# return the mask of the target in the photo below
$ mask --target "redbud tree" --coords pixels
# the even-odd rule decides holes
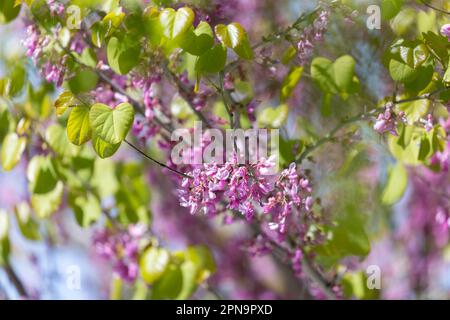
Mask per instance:
[[[75,245],[90,262],[85,266],[72,257],[72,278],[59,290],[90,289],[89,297],[120,299],[310,299],[449,298],[450,156],[450,4],[446,1],[380,0],[376,1],[162,0],[2,0],[0,7],[0,135],[1,154],[0,197],[0,268],[6,277],[0,278],[0,297],[34,299],[58,296],[42,282],[53,281],[38,246],[49,252],[70,251]],[[83,276],[91,271],[100,278],[91,289],[84,288]],[[26,274],[25,270],[35,270],[35,277]],[[259,149],[265,140],[267,152]]]

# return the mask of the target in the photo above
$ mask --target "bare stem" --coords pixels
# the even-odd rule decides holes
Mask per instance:
[[[441,88],[429,93],[428,93],[415,97],[404,99],[402,100],[394,101],[394,104],[401,104],[415,101],[422,100],[433,100],[433,97],[444,91],[450,90],[450,88]]]
[[[169,68],[166,64],[164,67],[165,72],[168,76],[171,82],[175,87],[178,91],[181,96],[189,105],[191,109],[196,115],[204,124],[207,128],[212,128],[212,126],[201,111],[197,110],[193,104],[192,103],[190,95],[191,95],[191,92]]]
[[[421,0],[422,3],[429,8],[430,8],[436,11],[446,14],[450,15],[450,12],[440,8],[434,6],[430,4],[424,0]]]
[[[8,260],[4,266],[4,269],[9,279],[16,289],[19,295],[24,298],[28,298],[29,296],[21,280],[10,263]]]
[[[186,178],[192,178],[192,177],[175,169],[170,167],[159,161],[150,156],[133,144],[127,140],[125,138],[125,143],[127,144],[136,151],[143,156],[148,159],[162,167],[163,167],[174,173]]]

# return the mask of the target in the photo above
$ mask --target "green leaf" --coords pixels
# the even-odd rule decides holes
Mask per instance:
[[[106,142],[112,144],[120,144],[125,138],[132,125],[134,117],[134,111],[132,105],[128,103],[122,103],[112,109],[106,105],[99,103],[92,105],[90,112],[90,119],[91,125],[96,135]]]
[[[363,271],[357,272],[346,272],[342,278],[342,282],[343,292],[346,298],[352,298],[354,297],[361,300],[374,299],[378,299],[380,294],[380,290],[376,289],[370,289],[367,284],[367,278]]]
[[[420,143],[420,147],[418,157],[419,160],[422,161],[426,160],[431,150],[431,145],[430,141],[427,136],[428,135],[424,135],[421,140]]]
[[[183,260],[181,267],[181,271],[183,275],[183,282],[182,289],[177,298],[182,300],[189,298],[196,289],[198,285],[207,279],[210,275],[216,271],[216,265],[212,254],[208,248],[204,246],[195,246],[193,247],[189,247],[186,251],[175,254],[178,258]]]
[[[118,29],[125,17],[125,13],[123,12],[121,7],[119,7],[110,12],[103,18],[102,23],[105,27],[105,35],[103,36],[107,37],[111,36],[116,29]]]
[[[359,211],[358,213],[354,204],[348,204],[341,216],[337,218],[336,225],[331,230],[332,235],[330,240],[322,246],[317,248],[318,253],[339,258],[351,255],[360,256],[365,256],[369,254],[370,250],[370,242],[364,228],[364,220]]]
[[[160,14],[160,22],[163,29],[164,35],[169,39],[173,39],[181,35],[189,30],[193,23],[195,16],[194,12],[188,7],[183,7],[176,11],[171,8],[167,8],[163,10]]]
[[[9,226],[9,218],[8,214],[4,209],[0,209],[0,242],[3,241],[8,238],[10,224]]]
[[[131,40],[127,40],[124,38],[111,37],[108,43],[107,48],[107,55],[108,63],[114,72],[123,75],[128,73],[131,69],[137,65],[139,61],[140,52],[140,48]]]
[[[389,20],[395,17],[400,11],[403,4],[404,0],[381,0],[381,11],[383,19],[388,20]]]
[[[92,68],[96,68],[98,63],[95,51],[92,48],[88,47],[82,51],[81,55],[78,60],[83,64],[87,66]]]
[[[447,49],[447,45],[448,41],[447,40],[444,36],[428,31],[427,33],[423,33],[422,36],[424,37],[424,41],[429,50],[433,52],[443,63],[447,62],[449,58],[449,55]]]
[[[36,241],[41,240],[41,236],[39,232],[39,224],[33,218],[31,214],[31,209],[27,202],[21,202],[15,207],[16,219],[20,230],[23,236],[29,240]]]
[[[303,147],[303,143],[299,140],[286,140],[281,137],[280,138],[279,143],[280,165],[283,167],[288,167],[291,163],[295,161],[296,156],[302,152]]]
[[[92,140],[92,144],[95,151],[100,158],[104,159],[113,156],[119,148],[121,144],[122,143],[112,144],[111,144],[99,138],[95,133]]]
[[[8,214],[5,210],[1,209],[0,210],[0,267],[6,263],[8,261],[9,257],[10,250],[9,233],[10,224],[9,223],[9,218]]]
[[[180,47],[184,50],[193,55],[199,56],[204,53],[214,45],[214,39],[212,30],[210,26],[207,22],[201,21],[195,30],[189,30],[180,42]]]
[[[433,32],[437,32],[436,23],[436,11],[432,10],[427,11],[429,12],[421,11],[419,11],[417,15],[417,19],[418,35],[422,35],[421,34],[429,31]]]
[[[399,82],[406,83],[414,81],[417,77],[419,73],[419,72],[412,67],[409,66],[405,63],[398,61],[394,59],[391,59],[389,65],[389,70],[391,77],[394,81]]]
[[[69,195],[69,204],[73,210],[77,222],[81,227],[85,228],[96,222],[100,218],[102,214],[102,209],[99,200],[92,194],[90,193],[86,196],[79,196]]]
[[[428,113],[431,106],[431,101],[427,99],[420,99],[422,100],[418,100],[404,103],[396,106],[396,109],[400,110],[405,112],[405,115],[408,121],[408,124],[412,125],[417,121],[422,118]]]
[[[423,163],[418,159],[420,146],[420,142],[424,129],[415,128],[411,126],[405,126],[405,132],[398,137],[390,135],[388,138],[388,143],[389,149],[394,157],[398,160],[405,164],[412,165],[419,165]],[[402,141],[405,140],[409,141],[407,144]]]
[[[235,48],[233,49],[238,56],[244,59],[249,60],[253,59],[254,57],[254,55],[253,50],[247,37],[245,37],[241,44],[240,44]]]
[[[259,125],[263,127],[276,128],[280,128],[284,124],[287,119],[289,111],[289,108],[287,104],[282,104],[276,108],[269,107],[264,109],[258,114],[257,119]]]
[[[33,194],[31,197],[31,203],[34,210],[39,218],[47,218],[57,210],[61,204],[64,187],[63,183],[60,181],[58,181],[57,185],[51,192],[44,194]]]
[[[351,91],[354,79],[355,67],[355,60],[349,55],[339,57],[333,64],[334,79],[337,86],[341,92],[347,93],[351,93]]]
[[[381,198],[381,202],[386,205],[392,205],[398,202],[403,196],[406,190],[407,185],[408,181],[408,174],[404,166],[401,162],[397,162],[395,166],[391,166],[388,170],[388,179],[383,191]]]
[[[234,22],[227,25],[220,24],[216,25],[214,29],[217,37],[220,40],[222,44],[228,47],[233,49],[240,45],[246,37],[246,33],[243,27],[238,23]]]
[[[397,36],[401,36],[411,30],[412,27],[416,19],[416,9],[410,8],[412,7],[407,7],[399,12],[395,17],[396,18],[392,19],[390,24],[392,29]]]
[[[92,134],[89,117],[90,117],[90,112],[88,107],[84,106],[78,106],[73,108],[69,116],[67,126],[67,135],[70,141],[74,144],[79,146],[85,143],[91,139]]]
[[[311,75],[316,84],[326,93],[336,94],[341,93],[345,98],[345,95],[355,93],[359,87],[359,81],[355,74],[355,60],[350,56],[346,55],[339,58],[334,62],[322,57],[318,57],[313,60],[311,66]]]
[[[56,109],[56,113],[59,117],[60,116],[69,108],[73,106],[77,103],[76,99],[72,92],[68,91],[63,91],[58,97],[55,101],[54,105]]]
[[[60,156],[63,157],[71,155],[76,148],[76,147],[71,144],[69,140],[65,129],[61,125],[57,124],[53,124],[48,127],[46,131],[45,136],[46,141],[52,150]]]
[[[75,94],[86,92],[90,91],[95,88],[98,82],[98,75],[94,71],[87,69],[82,69],[76,72],[75,76],[68,80],[68,86],[71,92]]]
[[[443,77],[443,82],[446,87],[450,87],[450,60],[448,66],[448,67]]]
[[[303,71],[303,67],[292,67],[289,72],[283,80],[281,88],[280,96],[280,100],[281,102],[285,102],[292,94],[299,81],[301,78]]]
[[[166,299],[176,299],[179,295],[182,289],[183,281],[183,274],[179,265],[174,264],[170,264],[167,268],[162,277],[153,285],[152,292],[152,299],[159,299],[157,300]]]
[[[3,170],[6,171],[12,170],[19,162],[25,149],[26,145],[26,137],[20,137],[15,133],[9,133],[5,138],[3,142],[1,153],[1,159]]]
[[[9,22],[15,19],[18,15],[20,11],[21,7],[21,5],[19,5],[15,6],[15,0],[2,0],[0,3],[0,24],[4,24]]]
[[[8,109],[7,106],[2,104],[1,99],[0,102],[0,143],[1,143],[7,134],[9,130],[10,124],[10,114]]]
[[[46,155],[46,157],[37,155],[32,158],[28,165],[27,171],[27,175],[29,182],[29,189],[32,194],[43,194],[51,192],[55,188],[58,181],[57,173],[50,157]]]
[[[218,44],[205,52],[203,55],[201,55],[197,61],[195,68],[197,72],[202,73],[217,73],[221,71],[225,67],[227,55],[227,49],[222,46],[223,45]]]
[[[170,256],[168,251],[160,248],[151,247],[145,251],[140,260],[140,269],[142,277],[148,284],[153,284],[162,277],[166,270],[169,264]]]

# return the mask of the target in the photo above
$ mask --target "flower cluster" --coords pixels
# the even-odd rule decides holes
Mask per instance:
[[[379,114],[373,127],[375,131],[381,134],[388,132],[395,136],[398,136],[397,130],[397,126],[398,122],[406,122],[405,113],[402,111],[397,114],[392,110],[394,106],[392,102],[387,103],[383,112]]]
[[[246,165],[238,165],[236,156],[230,161],[223,165],[211,164],[204,164],[202,168],[197,168],[188,174],[193,178],[184,178],[179,191],[180,204],[184,207],[189,207],[192,215],[201,210],[207,215],[215,215],[220,212],[220,207],[241,213],[249,221],[253,220],[258,208],[270,219],[269,228],[283,234],[287,231],[287,222],[292,217],[294,212],[303,209],[310,211],[314,200],[311,195],[312,189],[308,179],[298,173],[295,162],[289,168],[282,171],[278,177],[266,174],[274,167],[273,157],[268,159],[263,158],[254,164]]]
[[[35,25],[29,25],[27,28],[27,37],[22,41],[26,49],[26,55],[31,58],[36,66],[40,66],[40,71],[43,77],[49,82],[54,82],[59,88],[62,84],[66,70],[65,65],[67,57],[66,55],[61,57],[58,55],[52,59],[51,53],[43,54],[50,50],[51,38],[48,36],[42,36]],[[55,30],[56,35],[59,30]]]
[[[138,275],[138,255],[139,243],[146,231],[146,227],[143,225],[130,225],[127,230],[119,230],[105,229],[96,231],[93,237],[93,243],[97,254],[101,257],[113,263],[113,271],[120,276],[124,281],[133,282]]]
[[[50,11],[52,15],[53,16],[57,15],[61,15],[64,11],[64,9],[65,9],[63,4],[55,0],[47,0],[47,3],[49,7]]]
[[[305,65],[308,63],[312,56],[314,48],[314,43],[323,40],[323,36],[327,29],[329,18],[329,12],[325,10],[320,12],[319,16],[315,19],[312,25],[305,28],[297,44],[298,58],[300,65]]]

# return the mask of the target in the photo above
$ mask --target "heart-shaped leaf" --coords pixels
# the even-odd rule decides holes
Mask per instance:
[[[69,116],[67,126],[67,134],[70,141],[74,144],[79,146],[90,140],[92,134],[91,129],[89,118],[89,108],[85,106],[78,106],[74,107]]]
[[[246,33],[243,27],[238,23],[234,22],[226,26],[222,24],[216,25],[215,28],[215,32],[218,39],[226,46],[233,49],[240,45],[246,37]]]
[[[192,26],[195,16],[194,12],[189,7],[183,7],[176,11],[171,8],[167,8],[163,10],[160,14],[160,22],[165,36],[170,39],[173,39],[188,31],[191,26]]]
[[[286,104],[282,104],[276,108],[269,107],[264,109],[259,113],[257,118],[258,122],[262,127],[279,128],[284,124],[288,117],[289,109]]]
[[[358,89],[359,85],[359,81],[355,74],[355,61],[350,55],[344,55],[333,62],[328,59],[321,57],[316,58],[312,61],[311,68],[311,76],[319,87],[326,93],[338,94],[339,93],[343,95],[346,94],[355,93]]]
[[[130,103],[121,103],[113,109],[106,105],[99,103],[92,105],[90,112],[90,119],[91,125],[96,135],[106,142],[112,144],[117,144],[123,141],[131,127],[134,117],[134,110]]]

